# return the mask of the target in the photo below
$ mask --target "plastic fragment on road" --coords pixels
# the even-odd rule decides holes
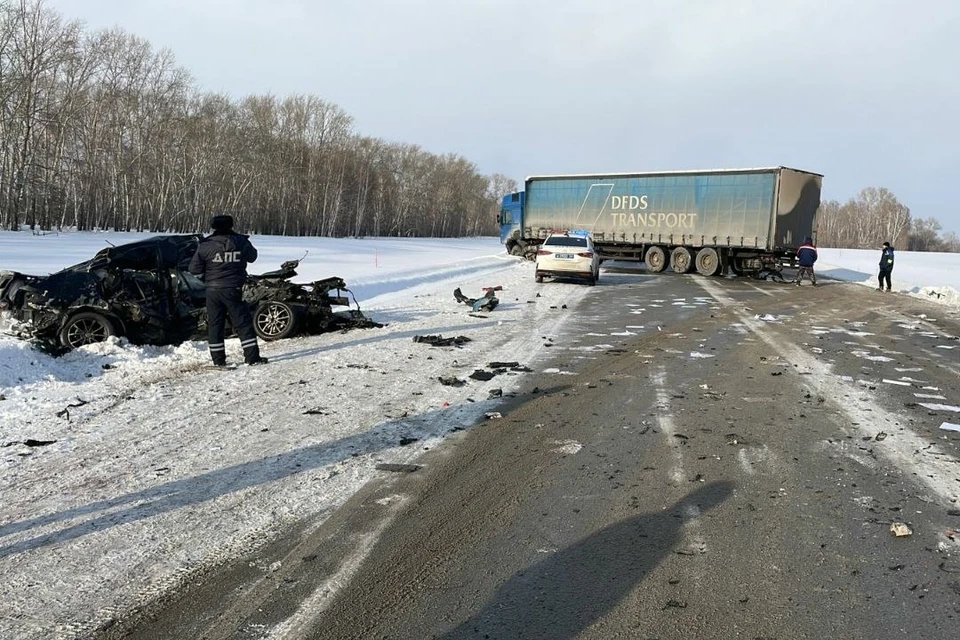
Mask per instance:
[[[495,288],[486,288],[484,295],[478,298],[470,298],[462,294],[461,290],[459,287],[454,290],[453,294],[456,301],[470,306],[474,313],[481,311],[490,312],[498,305],[499,301],[494,294]]]
[[[960,406],[949,405],[945,404],[933,403],[924,403],[922,402],[917,405],[933,411],[939,411],[960,412]]]
[[[501,413],[497,412],[486,412],[485,415],[486,419],[490,420],[495,419],[501,419],[502,417]]]
[[[905,523],[895,522],[890,524],[890,530],[893,535],[897,537],[903,537],[912,535],[912,531]]]
[[[960,432],[960,425],[947,422],[943,422],[940,426],[941,430]]]
[[[408,464],[381,463],[376,465],[375,469],[379,470],[393,472],[400,472],[409,473],[414,472],[420,469],[422,465]]]

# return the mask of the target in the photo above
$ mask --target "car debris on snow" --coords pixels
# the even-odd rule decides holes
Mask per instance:
[[[486,419],[490,420],[495,419],[501,419],[503,415],[499,412],[488,412],[484,414],[486,418]]]
[[[467,382],[453,376],[449,377],[440,376],[438,379],[441,384],[445,386],[450,386],[457,387],[464,386]]]
[[[943,430],[956,432],[960,432],[960,425],[947,422],[942,422],[939,429]]]
[[[897,522],[893,522],[890,526],[890,531],[894,536],[898,537],[902,537],[911,536],[913,532],[905,523]]]
[[[40,440],[29,438],[21,443],[28,447],[43,447],[55,444],[58,440]]]
[[[459,346],[471,341],[471,338],[464,336],[458,336],[445,338],[440,334],[435,335],[426,335],[422,336],[418,335],[413,337],[413,341],[416,343],[423,343],[432,346]]]
[[[490,313],[499,303],[499,299],[494,295],[495,288],[485,288],[485,294],[478,298],[470,298],[464,295],[459,287],[454,290],[453,294],[456,301],[470,306],[473,312],[485,311]]]

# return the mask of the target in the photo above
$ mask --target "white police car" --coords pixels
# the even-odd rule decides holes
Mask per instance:
[[[580,233],[565,232],[554,233],[547,237],[537,251],[535,277],[536,282],[541,283],[545,277],[560,278],[572,278],[585,281],[591,285],[595,285],[599,279],[600,258],[589,235]]]

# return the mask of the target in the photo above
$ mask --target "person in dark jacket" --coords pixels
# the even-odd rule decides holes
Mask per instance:
[[[818,257],[817,250],[813,245],[811,237],[806,237],[803,243],[798,249],[796,254],[799,266],[796,278],[794,282],[799,286],[804,275],[808,275],[812,282],[813,286],[816,286],[816,277],[814,269],[814,265]]]
[[[228,215],[217,215],[212,218],[211,225],[213,233],[201,241],[189,265],[189,271],[203,279],[206,286],[206,306],[208,326],[208,346],[213,363],[217,366],[226,366],[226,354],[224,341],[225,321],[228,313],[235,330],[240,339],[245,361],[248,365],[264,364],[268,360],[260,356],[259,347],[249,307],[242,299],[242,288],[247,276],[247,264],[256,261],[258,252],[246,236],[233,231],[233,217]]]
[[[889,242],[884,242],[882,246],[882,252],[879,264],[878,291],[884,291],[884,281],[886,281],[886,291],[890,292],[892,287],[891,280],[891,275],[894,264],[894,249]]]

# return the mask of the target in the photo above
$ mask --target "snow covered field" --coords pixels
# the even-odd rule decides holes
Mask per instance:
[[[509,393],[524,374],[513,371],[459,387],[439,385],[438,376],[465,378],[494,361],[514,361],[542,372],[542,337],[572,330],[552,306],[576,304],[592,288],[574,285],[535,286],[531,264],[506,256],[496,238],[438,240],[253,237],[261,257],[251,271],[267,271],[308,252],[298,271],[300,282],[335,275],[346,279],[366,314],[386,327],[287,340],[263,345],[269,366],[210,371],[205,342],[191,342],[175,347],[135,347],[120,340],[84,348],[54,360],[15,339],[0,335],[0,602],[0,638],[75,638],[212,565],[260,544],[297,520],[318,524],[368,480],[380,474],[378,462],[407,463],[457,427],[470,425],[491,409],[490,391]],[[0,268],[42,274],[82,261],[109,242],[117,244],[138,239],[136,234],[90,233],[38,236],[0,231]],[[956,284],[960,255],[898,253],[893,287],[942,304],[960,305]],[[879,251],[822,250],[818,274],[875,286]],[[487,285],[503,285],[497,310],[476,318],[452,297],[454,287],[475,298]],[[438,349],[412,340],[415,335],[469,336],[461,349]],[[228,359],[240,361],[239,343],[228,340]],[[538,304],[526,304],[540,292]]]

